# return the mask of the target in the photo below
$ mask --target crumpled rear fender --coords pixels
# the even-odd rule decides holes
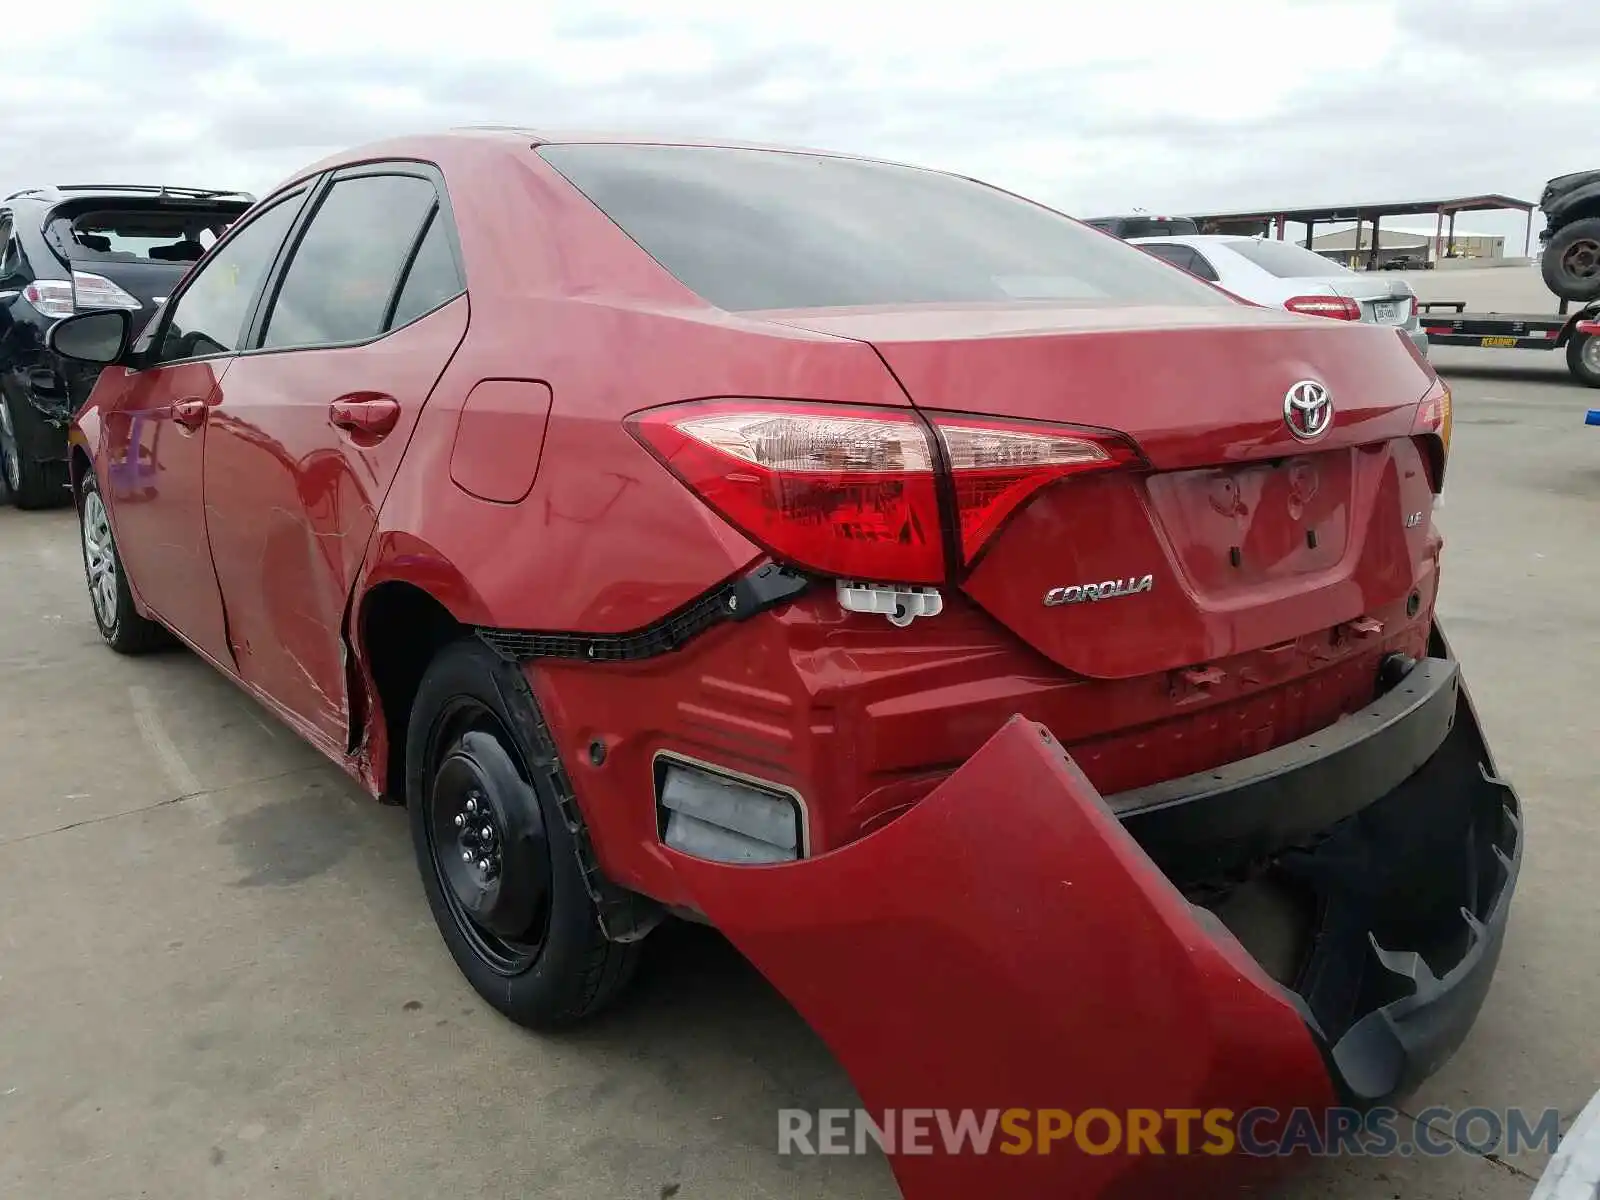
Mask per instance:
[[[1061,746],[1038,724],[1015,717],[945,782],[905,815],[854,844],[815,858],[773,866],[730,866],[665,851],[700,908],[786,997],[831,1047],[875,1119],[888,1110],[1093,1109],[1276,1109],[1334,1104],[1328,1073],[1294,997],[1271,980],[1214,918],[1187,902],[1127,833]],[[1174,1156],[1170,1135],[1165,1156],[1085,1153],[1070,1139],[1053,1143],[1049,1154],[946,1154],[936,1133],[933,1154],[891,1153],[892,1167],[907,1200],[1041,1199],[1067,1196],[1196,1195],[1238,1177],[1244,1157]]]

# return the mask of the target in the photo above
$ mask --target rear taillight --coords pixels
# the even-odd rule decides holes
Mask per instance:
[[[953,484],[960,529],[961,561],[969,564],[1013,513],[1040,489],[1066,476],[1137,463],[1139,455],[1130,442],[1114,434],[929,414],[939,437]]]
[[[650,410],[631,422],[632,431],[705,503],[779,559],[824,573],[853,578],[929,583],[942,579],[944,562],[933,451],[926,428],[913,415],[855,411],[841,406],[761,406],[733,403]]]
[[[1423,446],[1425,459],[1428,465],[1432,489],[1436,494],[1441,492],[1445,467],[1448,457],[1453,423],[1452,396],[1448,385],[1441,379],[1436,379],[1419,404],[1411,435]]]
[[[23,288],[23,297],[44,316],[58,318],[70,316],[77,312],[111,309],[139,310],[141,301],[104,276],[74,270],[71,280],[37,279]]]
[[[85,272],[73,271],[74,298],[76,309],[81,312],[108,309],[138,310],[141,306],[141,301],[107,278]]]
[[[1346,320],[1359,320],[1361,315],[1360,307],[1357,302],[1346,297],[1321,295],[1305,295],[1292,297],[1284,302],[1284,306],[1287,310],[1297,313]]]
[[[850,579],[930,584],[945,581],[950,552],[967,564],[1023,504],[1040,489],[1066,476],[1140,462],[1136,448],[1121,435],[958,415],[803,403],[716,401],[649,410],[629,420],[629,430],[705,503],[780,561],[824,574]]]
[[[1419,314],[1419,298],[1414,294],[1409,297],[1409,303],[1408,316],[1415,319]]]
[[[37,279],[23,288],[22,297],[42,315],[53,318],[63,318],[74,314],[73,289],[69,280]]]

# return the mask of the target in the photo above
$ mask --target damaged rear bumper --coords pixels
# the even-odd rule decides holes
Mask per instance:
[[[1450,649],[1437,632],[1429,655],[1377,702],[1317,735],[1217,771],[1103,799],[1043,727],[1015,718],[912,811],[852,845],[812,859],[754,867],[713,863],[665,850],[700,907],[814,1026],[851,1076],[870,1115],[910,1109],[977,1111],[1287,1110],[1391,1101],[1437,1069],[1459,1045],[1476,1018],[1500,954],[1522,851],[1518,799],[1495,769]],[[1262,1165],[1241,1155],[1094,1153],[1064,1141],[1050,1153],[893,1152],[889,1156],[907,1198],[1085,1195],[1189,1194]]]

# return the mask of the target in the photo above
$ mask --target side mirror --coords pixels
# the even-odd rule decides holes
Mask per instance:
[[[120,361],[127,349],[131,330],[130,314],[124,310],[101,310],[79,314],[59,320],[47,332],[46,343],[50,350],[68,359],[102,366]]]

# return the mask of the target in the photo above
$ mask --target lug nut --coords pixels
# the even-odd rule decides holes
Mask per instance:
[[[485,840],[491,840],[493,836],[493,827],[486,825],[482,827],[480,834],[481,838]]]
[[[480,859],[477,863],[477,867],[480,873],[487,874],[491,865],[487,859]]]
[[[471,850],[462,850],[462,858],[464,862],[472,863],[473,856]]]
[[[465,823],[465,816],[461,814],[457,814],[454,820],[454,823],[457,828],[462,828]]]
[[[467,813],[473,813],[477,812],[477,800],[474,798],[469,798],[466,802],[465,806]]]

